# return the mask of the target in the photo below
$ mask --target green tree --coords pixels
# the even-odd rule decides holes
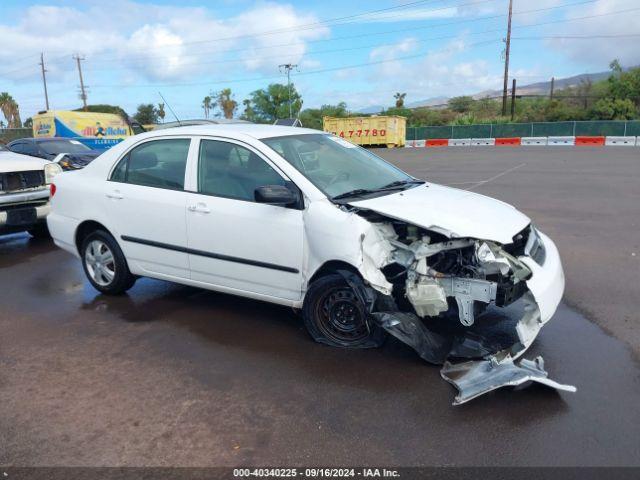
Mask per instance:
[[[317,109],[305,109],[300,112],[299,119],[304,127],[313,129],[322,130],[323,124],[323,117],[338,117],[340,118],[349,116],[348,115],[346,102],[341,102],[336,105],[323,105]]]
[[[163,122],[166,115],[165,108],[164,110],[165,104],[163,103],[159,103],[158,105],[157,112],[159,119]]]
[[[233,95],[230,88],[226,88],[215,94],[216,102],[223,114],[225,119],[232,119],[234,115],[238,105],[237,101],[234,100]]]
[[[86,110],[82,108],[75,109],[74,111],[84,111],[98,113],[106,113],[115,114],[126,120],[128,119],[128,115],[124,109],[119,106],[117,106],[106,104],[96,104],[94,105],[88,105]]]
[[[627,120],[635,118],[637,114],[636,106],[632,100],[628,98],[623,99],[613,98],[603,98],[596,102],[593,108],[593,114],[597,119],[606,120]]]
[[[23,123],[23,127],[28,128],[32,128],[33,122],[32,117],[28,117]]]
[[[254,122],[256,121],[256,116],[254,111],[251,105],[251,100],[246,98],[243,102],[244,110],[240,118],[247,121]]]
[[[208,119],[211,112],[214,106],[213,103],[213,98],[209,95],[204,97],[202,104],[202,109],[203,107],[205,119]]]
[[[395,101],[395,107],[399,109],[403,108],[404,106],[404,100],[407,94],[398,92],[394,95]]]
[[[279,84],[271,84],[265,89],[257,90],[251,93],[250,99],[250,103],[253,113],[254,121],[261,123],[271,123],[280,118],[289,118],[289,91],[287,85]],[[293,84],[291,86],[291,107],[293,117],[297,117],[301,109],[303,101],[300,95]]]
[[[22,127],[19,111],[19,107],[17,103],[9,93],[3,91],[0,95],[0,110],[7,121],[8,128],[18,128]]]
[[[143,125],[152,124],[156,124],[158,121],[158,112],[153,104],[140,104],[137,108],[136,114],[133,116],[134,120]]]
[[[475,101],[471,96],[457,96],[459,97],[454,97],[448,100],[448,104],[449,108],[455,112],[460,113],[466,113],[470,111]]]

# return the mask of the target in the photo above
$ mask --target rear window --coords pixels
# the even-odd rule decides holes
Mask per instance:
[[[124,183],[161,188],[180,190],[184,189],[184,182],[190,139],[165,139],[147,142],[134,148],[122,159],[113,172],[110,180]]]

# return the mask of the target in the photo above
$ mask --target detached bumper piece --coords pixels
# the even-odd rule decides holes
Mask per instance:
[[[511,386],[518,386],[528,382],[537,382],[555,389],[570,392],[576,392],[576,387],[559,383],[548,378],[548,374],[544,369],[544,362],[541,356],[531,360],[522,359],[516,364],[509,354],[497,354],[487,359],[471,361],[454,364],[446,361],[441,371],[442,378],[452,384],[458,389],[459,393],[455,398],[453,405],[459,405],[469,401],[481,395],[502,387]]]

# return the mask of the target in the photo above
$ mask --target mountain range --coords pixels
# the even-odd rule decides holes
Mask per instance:
[[[593,73],[586,73],[560,79],[554,79],[554,89],[561,89],[578,85],[583,81],[597,82],[608,78],[611,73],[610,71]],[[517,94],[527,95],[546,94],[550,93],[551,81],[543,81],[517,87]],[[407,103],[404,107],[411,108],[445,106],[450,97],[438,96]],[[488,97],[498,97],[502,94],[502,90],[486,90],[471,95],[474,99],[478,99]],[[368,114],[374,114],[379,113],[389,106],[373,105],[356,111],[359,113]]]

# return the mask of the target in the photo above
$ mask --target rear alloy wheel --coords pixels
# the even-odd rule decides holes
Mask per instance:
[[[303,313],[305,325],[313,338],[317,341],[328,345],[351,348],[377,347],[383,343],[386,335],[368,316],[366,309],[352,288],[340,274],[332,274],[316,280],[310,287],[305,298]]]
[[[136,279],[129,271],[124,255],[112,236],[105,231],[97,230],[86,237],[82,245],[82,252],[83,266],[88,279],[95,288],[103,293],[115,295],[123,293],[134,285]]]

